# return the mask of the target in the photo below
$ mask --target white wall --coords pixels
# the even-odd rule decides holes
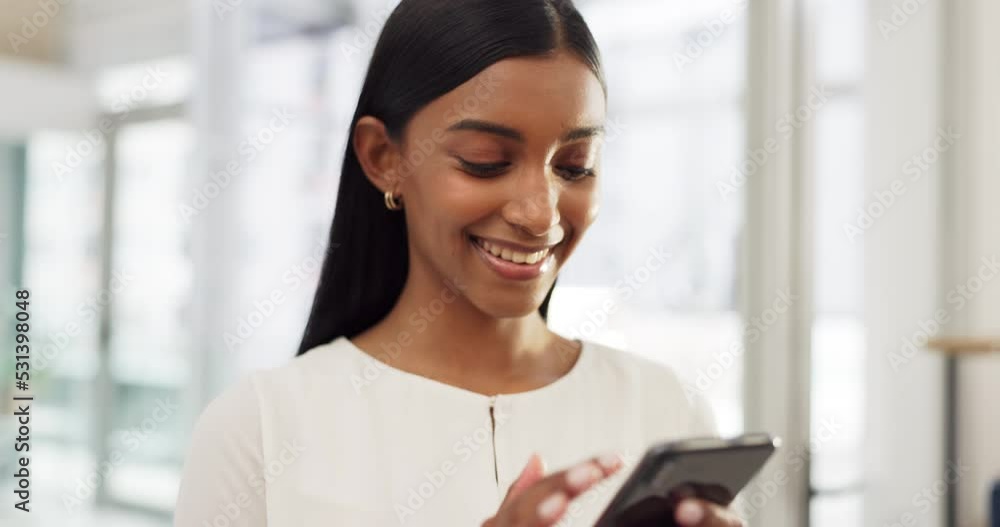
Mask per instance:
[[[994,0],[968,0],[950,3],[949,29],[951,38],[946,86],[948,119],[964,136],[951,150],[948,201],[950,228],[946,237],[944,283],[948,288],[964,285],[969,286],[967,305],[944,300],[954,315],[954,322],[944,331],[951,336],[970,335],[1000,337],[1000,275],[986,282],[978,293],[979,283],[970,280],[983,266],[982,258],[1000,257],[1000,105],[1000,66],[997,61],[1000,38],[996,28],[1000,21],[1000,5]],[[959,478],[958,523],[964,527],[987,525],[987,505],[992,482],[1000,479],[1000,412],[995,405],[1000,396],[1000,354],[962,358],[959,370],[960,397],[958,459],[969,470]]]
[[[905,189],[866,232],[866,313],[870,351],[868,457],[870,476],[866,497],[866,525],[942,525],[944,461],[941,359],[922,346],[910,358],[901,341],[931,335],[1000,337],[1000,276],[981,284],[972,278],[985,267],[982,259],[1000,255],[1000,157],[996,154],[1000,139],[1000,69],[996,64],[996,50],[1000,49],[1000,5],[993,0],[971,0],[960,2],[901,0],[873,3],[869,11],[868,52],[868,194],[890,189],[894,180],[902,181]],[[995,402],[1000,396],[1000,355],[964,358],[959,371],[959,429],[958,480],[958,526],[985,526],[990,485],[1000,477],[1000,416]],[[930,152],[939,131],[951,128],[955,141],[927,159],[938,158],[916,179],[907,159]],[[931,321],[938,309],[949,321],[938,332]],[[894,365],[886,358],[893,353],[905,362]],[[897,6],[909,5],[911,13],[901,13]]]
[[[190,17],[190,3],[182,1],[146,0],[61,0],[42,3],[35,1],[6,1],[0,13],[0,33],[3,37],[0,54],[19,59],[56,64],[70,64],[90,70],[103,65],[140,62],[153,58],[180,54],[189,51],[191,46]],[[14,43],[9,39],[10,34],[16,35]],[[247,6],[252,2],[244,0],[240,4]]]
[[[15,216],[19,209],[15,201],[18,195],[17,181],[11,172],[19,168],[19,163],[14,158],[11,145],[0,145],[0,290],[6,294],[8,285],[13,286],[21,284],[13,284],[9,281],[13,276],[15,249],[19,234],[15,232],[18,222]],[[8,334],[6,329],[0,331],[0,336],[6,337]],[[6,316],[9,308],[3,307],[0,312]]]
[[[96,120],[97,104],[89,83],[85,77],[60,66],[0,59],[0,113],[0,139],[21,140],[34,130],[46,128],[82,130],[91,126]]]
[[[174,1],[152,0],[92,0],[77,3],[68,41],[72,42],[69,51],[71,63],[87,71],[92,71],[103,66],[144,62],[153,59],[189,53],[192,45],[191,14],[191,3],[182,0]],[[240,9],[247,9],[248,1],[244,0]]]
[[[0,56],[27,61],[55,63],[63,63],[65,59],[65,32],[70,23],[72,9],[57,2],[46,3],[45,10],[36,1],[5,1],[0,12]]]
[[[941,359],[921,349],[894,369],[889,356],[902,352],[902,341],[920,331],[920,324],[934,314],[939,293],[941,245],[939,239],[941,164],[936,164],[915,181],[903,171],[906,161],[932,143],[942,120],[939,108],[941,64],[940,57],[942,0],[928,0],[895,31],[883,38],[880,21],[891,21],[894,2],[869,2],[866,62],[866,205],[872,203],[874,193],[890,190],[895,180],[906,189],[864,232],[865,268],[865,314],[869,357],[867,374],[868,404],[866,448],[865,526],[939,526],[942,518],[942,499],[917,504],[914,498],[941,479],[943,370]]]

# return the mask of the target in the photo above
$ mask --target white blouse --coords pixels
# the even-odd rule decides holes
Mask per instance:
[[[397,369],[368,355],[343,336],[292,360],[285,366],[250,374],[211,403],[198,419],[186,461],[175,515],[177,527],[231,527],[390,526],[477,527],[493,514],[533,451],[541,455],[551,473],[603,452],[617,452],[625,456],[626,468],[573,501],[559,525],[591,526],[649,444],[670,439],[716,434],[708,407],[696,397],[690,402],[673,371],[629,353],[584,341],[578,361],[567,374],[547,386],[526,392],[486,396]]]

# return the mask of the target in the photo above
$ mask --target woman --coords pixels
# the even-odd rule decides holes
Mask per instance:
[[[250,376],[215,400],[198,419],[175,514],[177,526],[281,526],[340,525],[515,526],[592,525],[633,462],[655,441],[714,433],[705,407],[689,403],[672,372],[611,348],[565,338],[546,328],[547,307],[557,275],[597,215],[600,153],[606,112],[606,88],[597,49],[589,30],[572,3],[558,0],[403,0],[389,17],[374,52],[351,127],[326,259],[299,355],[286,366]],[[731,511],[691,498],[676,508],[676,520],[685,527],[741,525]]]

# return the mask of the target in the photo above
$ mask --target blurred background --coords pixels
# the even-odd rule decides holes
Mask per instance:
[[[987,526],[990,489],[1000,475],[998,388],[1000,352],[1000,272],[1000,166],[995,148],[1000,142],[999,6],[991,0],[700,0],[578,0],[602,50],[611,89],[601,217],[563,273],[551,308],[551,324],[566,334],[616,345],[676,367],[690,392],[708,396],[724,434],[763,429],[784,437],[786,446],[744,495],[743,513],[755,526]],[[285,363],[298,346],[326,242],[348,125],[375,40],[395,1],[365,0],[7,0],[0,12],[0,279],[0,339],[14,342],[14,290],[29,288],[32,344],[32,513],[12,509],[11,476],[0,480],[2,525],[168,526],[192,423],[205,404],[244,372]],[[0,358],[0,474],[14,472],[14,359],[9,351]],[[666,255],[664,266],[648,265],[653,254]],[[608,298],[621,307],[609,315],[602,307]]]

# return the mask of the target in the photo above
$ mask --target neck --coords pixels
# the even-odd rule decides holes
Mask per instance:
[[[498,379],[535,376],[546,349],[552,345],[555,338],[537,311],[521,317],[497,318],[484,313],[468,301],[455,283],[428,276],[412,266],[398,302],[385,318],[355,340],[357,345],[383,351],[394,342],[399,346],[393,366],[427,375],[471,379]]]

